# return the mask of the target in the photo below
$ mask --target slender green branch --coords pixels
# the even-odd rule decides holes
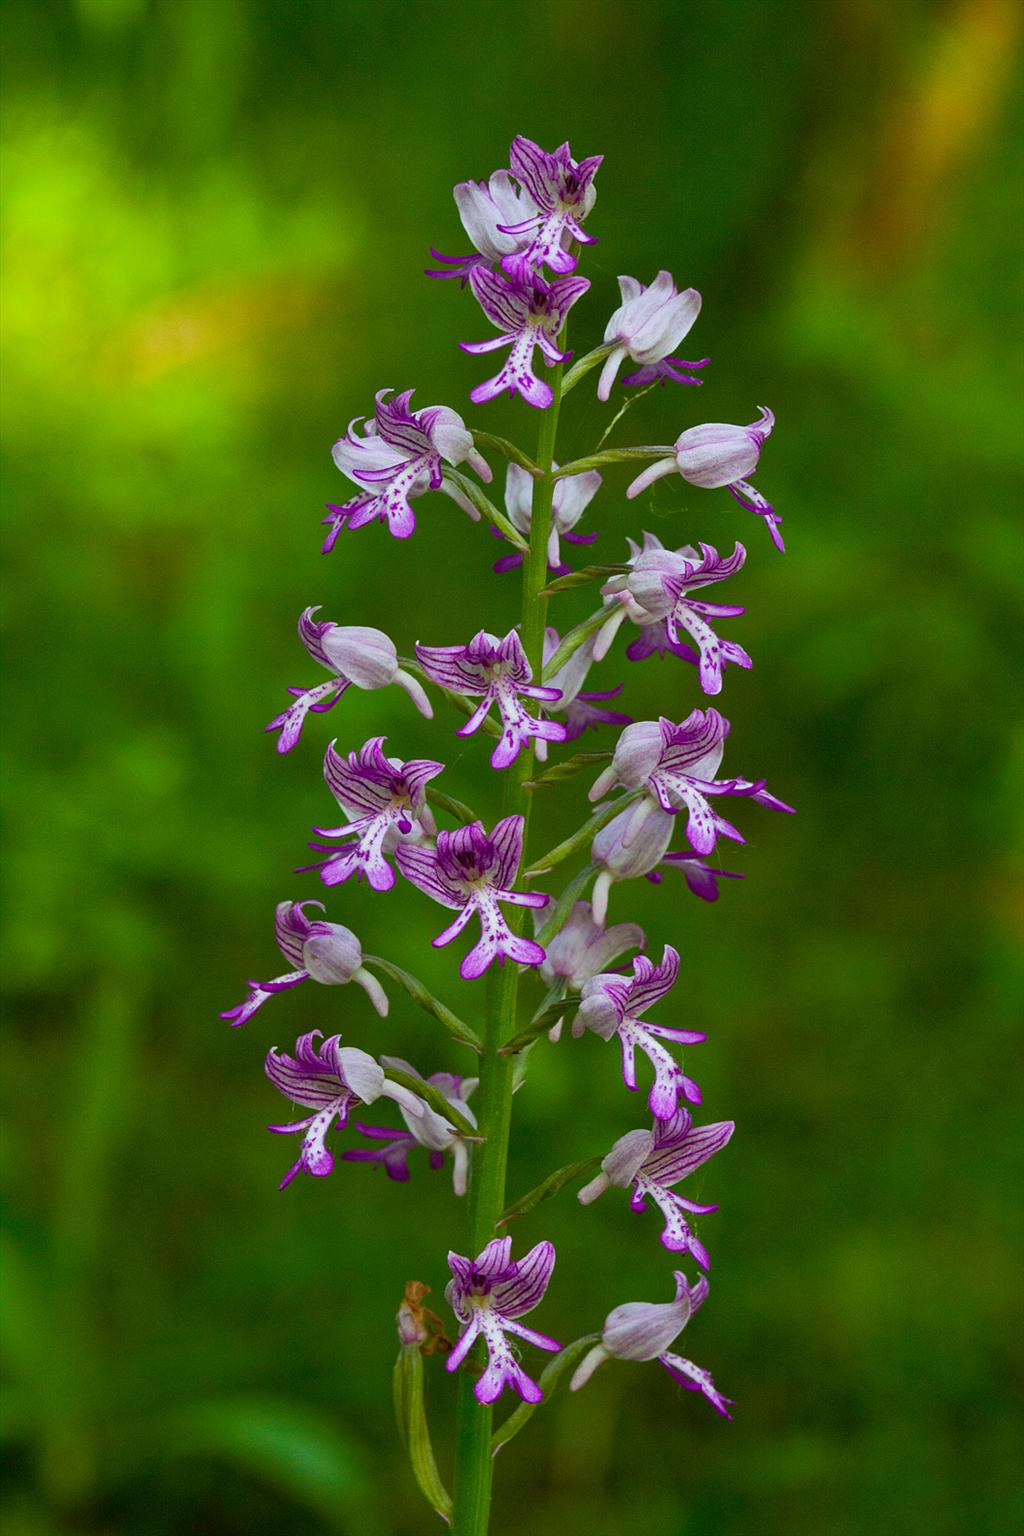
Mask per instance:
[[[471,807],[444,792],[429,785],[425,793],[430,804],[446,812],[464,825],[468,825],[479,819]]]
[[[612,576],[627,573],[631,567],[624,563],[588,566],[566,574],[549,583],[540,595],[546,599],[583,585],[606,580]]]
[[[521,466],[537,479],[542,473],[539,466],[524,452],[516,445],[504,438],[479,429],[471,429],[476,446],[482,449],[489,449],[499,453],[509,460]]]
[[[654,458],[671,457],[674,451],[671,445],[652,446],[654,445],[602,450],[560,467],[555,473],[554,478],[558,480],[596,468],[601,468],[620,463],[635,462]]]
[[[575,1365],[587,1350],[600,1340],[601,1334],[594,1333],[583,1337],[562,1349],[541,1374],[539,1383],[544,1393],[543,1402],[548,1402],[558,1384],[570,1367]],[[523,1428],[541,1404],[524,1403],[519,1405],[503,1422],[495,1432],[491,1444],[491,1452],[493,1456]]]
[[[575,832],[525,871],[524,878],[534,878],[576,853],[616,816],[641,797],[643,790],[633,790],[601,807]]]
[[[529,1213],[538,1205],[551,1198],[568,1184],[595,1171],[601,1164],[601,1157],[596,1155],[557,1170],[539,1185],[507,1207],[499,1219],[499,1225],[504,1225],[516,1218]]]
[[[362,964],[379,971],[403,987],[417,1005],[438,1020],[455,1039],[477,1051],[481,1050],[482,1042],[476,1031],[463,1021],[429,991],[419,979],[391,962],[377,956],[365,955]]]
[[[649,393],[653,389],[659,386],[657,381],[636,392],[629,395],[603,432],[598,442],[596,451],[600,451],[616,425],[635,403]]]
[[[487,496],[476,483],[456,470],[445,467],[443,479],[458,491],[519,550],[525,554],[529,546],[507,517]]]
[[[614,344],[602,344],[573,363],[572,367],[567,372],[563,381],[562,392],[563,399],[575,386],[579,382],[606,359],[614,349]]]
[[[577,753],[563,762],[553,765],[535,778],[525,782],[524,788],[533,791],[539,788],[548,788],[575,776],[582,770],[600,763],[607,764],[613,756],[611,751]]]
[[[480,1131],[437,1089],[424,1079],[396,1068],[388,1067],[385,1072],[386,1079],[413,1092],[425,1101],[436,1112],[459,1130],[466,1139],[475,1142],[482,1142],[483,1138]]]
[[[565,924],[576,901],[580,899],[589,882],[597,872],[599,866],[595,863],[591,862],[578,872],[564,889],[555,905],[550,911],[546,921],[536,939],[544,948]]]
[[[606,622],[610,615],[608,609],[602,607],[568,632],[562,640],[554,654],[543,668],[543,676],[545,680],[550,680],[581,646]]]

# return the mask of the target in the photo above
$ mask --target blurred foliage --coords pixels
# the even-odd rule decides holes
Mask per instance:
[[[275,1192],[290,1150],[262,1130],[280,1109],[260,1070],[263,1050],[317,1024],[431,1070],[463,1054],[399,995],[386,1029],[358,995],[300,988],[233,1036],[215,1017],[276,964],[269,917],[281,897],[315,894],[315,877],[290,875],[327,802],[317,763],[328,730],[349,747],[385,731],[400,754],[446,756],[445,790],[479,804],[483,749],[425,726],[398,693],[351,696],[285,760],[260,729],[311,668],[292,631],[301,607],[438,643],[512,622],[517,582],[489,575],[495,542],[440,497],[421,502],[416,539],[401,546],[373,527],[318,556],[320,506],[343,492],[326,448],[384,383],[459,406],[481,371],[454,343],[487,334],[467,294],[421,278],[427,247],[462,248],[449,187],[501,164],[514,132],[606,155],[585,270],[595,286],[573,316],[577,349],[599,338],[620,270],[648,279],[663,264],[705,296],[693,343],[713,356],[703,391],[653,392],[616,432],[657,442],[699,419],[750,421],[762,399],[779,415],[757,481],[786,515],[786,557],[726,497],[666,481],[638,508],[613,472],[593,510],[597,559],[618,560],[639,518],[667,539],[746,540],[741,638],[757,665],[727,678],[733,770],[764,776],[800,815],[741,814],[750,843],[725,858],[749,875],[708,908],[668,881],[612,900],[683,952],[685,1012],[711,1029],[698,1066],[711,1116],[735,1116],[739,1134],[708,1176],[714,1291],[685,1343],[739,1406],[730,1427],[651,1367],[608,1366],[580,1398],[558,1397],[499,1460],[496,1530],[617,1536],[640,1522],[651,1536],[1002,1532],[1018,1529],[1013,1310],[1020,1274],[1010,1210],[1021,1138],[1009,1086],[1019,1016],[1018,669],[1019,508],[1019,5],[1010,0],[514,0],[500,7],[341,0],[8,0],[5,126],[6,790],[4,1441],[9,1536],[60,1532],[420,1532],[429,1528],[389,1420],[395,1312],[406,1278],[444,1285],[444,1252],[463,1236],[444,1176],[393,1186],[355,1166]],[[561,1256],[541,1326],[568,1340],[625,1298],[669,1299],[655,1224],[610,1197],[584,1212],[567,1193],[517,1223],[517,1242],[552,1236]],[[637,1119],[610,1055],[594,1039],[537,1050],[518,1108],[510,1196],[526,1191],[555,1165],[601,1152]],[[407,888],[385,899],[346,886],[330,910],[463,1011],[475,1003],[427,940],[441,920]],[[699,701],[692,673],[667,661],[630,669],[629,709],[680,715]],[[585,384],[569,403],[563,457],[587,451],[608,419]],[[579,778],[538,796],[540,839],[558,837],[580,798]],[[448,1454],[450,1384],[431,1359],[427,1386],[440,1458]],[[536,423],[518,400],[475,419],[532,447]],[[587,612],[586,591],[553,600],[562,628]]]

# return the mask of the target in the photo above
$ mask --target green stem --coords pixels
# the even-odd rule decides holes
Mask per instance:
[[[504,1206],[513,1085],[514,1059],[500,1054],[501,1046],[516,1032],[519,968],[510,962],[490,970],[479,1088],[474,1103],[484,1141],[475,1148],[469,1199],[469,1255],[476,1256],[495,1235]],[[553,400],[542,416],[536,461],[541,473],[534,485],[529,552],[524,556],[520,637],[535,679],[541,678],[547,602],[539,596],[547,581],[547,549],[554,491],[553,463],[562,390],[562,365],[558,364],[551,378]],[[492,1475],[492,1408],[480,1405],[473,1396],[474,1374],[464,1369],[459,1375],[452,1536],[486,1536],[489,1523]],[[523,787],[533,774],[534,754],[532,748],[521,751],[517,760],[504,773],[501,815],[523,815],[525,865],[532,795]],[[509,924],[518,933],[524,918],[523,908],[511,908]],[[558,345],[565,350],[564,329]]]

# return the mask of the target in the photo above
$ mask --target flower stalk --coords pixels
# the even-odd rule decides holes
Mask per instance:
[[[717,1209],[677,1189],[730,1141],[733,1122],[690,1114],[702,1090],[683,1070],[681,1047],[703,1044],[705,1029],[686,1028],[679,949],[662,941],[662,960],[638,923],[607,918],[639,878],[659,887],[673,868],[699,900],[717,902],[719,880],[743,877],[719,866],[718,841],[745,841],[719,808],[724,799],[789,813],[763,780],[720,776],[729,720],[714,708],[679,708],[677,685],[667,690],[657,719],[636,720],[618,709],[621,682],[587,680],[626,632],[625,660],[672,656],[677,679],[691,666],[702,694],[718,697],[729,667],[752,668],[753,657],[717,627],[745,611],[717,588],[744,568],[744,547],[630,537],[626,558],[575,566],[574,546],[594,544],[600,531],[580,524],[603,485],[602,469],[632,466],[626,499],[659,495],[667,478],[728,495],[763,520],[778,549],[780,514],[749,481],[775,422],[766,407],[748,427],[713,422],[685,428],[671,445],[605,448],[610,431],[647,389],[701,384],[692,372],[707,364],[670,355],[700,315],[700,295],[662,270],[649,285],[625,275],[601,344],[568,366],[567,314],[592,288],[576,270],[602,157],[574,160],[567,142],[551,152],[518,135],[507,168],[455,188],[455,202],[473,252],[435,258],[429,278],[457,280],[497,334],[461,346],[472,357],[502,352],[501,369],[468,391],[476,405],[507,392],[540,414],[535,454],[466,422],[452,407],[414,405],[414,390],[378,390],[372,417],[353,419],[331,454],[355,493],[328,513],[324,554],[354,534],[400,550],[417,529],[417,500],[441,492],[461,510],[480,559],[501,582],[520,569],[520,618],[506,634],[455,632],[440,588],[436,630],[406,658],[384,631],[301,613],[298,637],[327,679],[289,688],[289,704],[268,724],[280,752],[301,757],[327,711],[340,723],[323,759],[323,778],[344,820],[314,829],[316,862],[300,867],[343,904],[360,881],[385,908],[402,881],[448,912],[426,930],[435,949],[455,945],[463,992],[454,1009],[390,957],[364,954],[360,937],[312,899],[280,901],[274,931],[287,970],[249,984],[246,998],[221,1016],[235,1026],[286,1016],[292,989],[346,986],[346,1038],[315,1028],[263,1057],[268,1082],[291,1106],[268,1130],[295,1140],[281,1187],[361,1167],[384,1172],[385,1198],[416,1198],[424,1175],[450,1167],[450,1191],[465,1202],[465,1229],[447,1255],[456,1337],[421,1303],[429,1287],[410,1281],[397,1320],[401,1351],[393,1380],[398,1424],[420,1492],[458,1536],[488,1536],[494,1457],[564,1379],[576,1393],[607,1360],[655,1362],[726,1418],[730,1407],[707,1370],[669,1349],[709,1292],[676,1269],[673,1300],[615,1305],[601,1330],[565,1345],[523,1320],[544,1301],[558,1256],[546,1237],[518,1255],[505,1228],[573,1185],[584,1209],[613,1189],[601,1212],[658,1210],[662,1250],[708,1269],[702,1219]],[[436,786],[444,761],[406,756],[404,729],[354,742],[345,726],[348,689],[379,690],[395,684],[427,720],[438,701],[463,717],[455,736],[474,738],[483,768],[468,805]],[[572,1052],[579,1138],[529,1192],[505,1204],[514,1095],[552,1049]],[[564,397],[600,366],[597,400],[628,392],[590,455],[559,465],[555,452]],[[612,1139],[595,1131],[588,1080],[619,1058],[625,1087],[646,1097],[649,1123]],[[544,789],[560,807],[585,768],[598,775],[545,854],[529,847],[533,798]],[[395,1054],[393,1027],[418,1008],[425,1049],[470,1051],[473,1067]],[[427,1398],[455,1405],[455,1467],[438,1467],[427,1420]],[[599,584],[600,607],[573,624],[571,592]],[[521,1401],[494,1429],[493,1405],[507,1390]],[[490,465],[482,450],[505,459],[502,509]],[[561,751],[594,730],[601,751]],[[410,927],[385,911],[384,932],[404,935]],[[560,629],[547,625],[548,599],[557,597]],[[533,1351],[554,1356],[541,1370]]]
[[[477,1104],[484,1143],[476,1151],[469,1193],[469,1247],[476,1254],[494,1237],[505,1206],[505,1190],[511,1122],[514,1058],[502,1053],[502,1047],[515,1034],[520,970],[510,963],[490,970]],[[553,469],[561,399],[562,363],[556,365],[551,379],[552,401],[541,417],[536,459],[541,472],[535,484],[529,549],[523,563],[520,637],[534,677],[541,677],[547,600],[540,595],[547,582],[547,551],[555,483]],[[491,1446],[493,1408],[481,1405],[473,1396],[473,1380],[464,1372],[460,1375],[456,1423],[453,1536],[487,1536],[494,1464]],[[505,773],[501,816],[522,815],[524,859],[528,848],[532,796],[526,786],[533,773],[534,752],[530,744]],[[517,908],[509,920],[514,933],[521,930],[524,913]],[[565,351],[565,326],[557,344]]]

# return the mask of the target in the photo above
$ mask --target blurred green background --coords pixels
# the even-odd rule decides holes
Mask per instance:
[[[378,524],[319,556],[321,504],[348,495],[327,449],[380,386],[410,387],[532,447],[537,418],[518,400],[472,412],[467,391],[490,370],[455,346],[491,334],[468,293],[422,278],[428,248],[465,249],[449,189],[504,163],[515,132],[605,156],[573,340],[579,352],[598,341],[624,271],[648,281],[661,265],[705,297],[688,349],[713,357],[703,390],[653,392],[618,429],[618,441],[669,440],[694,421],[750,421],[762,400],[779,415],[756,481],[786,516],[787,556],[726,496],[667,482],[634,506],[614,471],[588,515],[599,559],[621,559],[627,531],[748,544],[748,565],[729,593],[749,609],[730,629],[756,663],[726,678],[731,770],[759,776],[800,811],[790,819],[738,806],[749,847],[723,852],[746,875],[709,908],[676,884],[615,891],[612,908],[684,955],[677,1012],[711,1030],[694,1061],[710,1118],[735,1117],[738,1135],[704,1178],[714,1288],[684,1345],[738,1404],[731,1427],[652,1366],[608,1366],[580,1398],[557,1398],[498,1461],[495,1529],[527,1536],[729,1536],[1002,1533],[1017,1529],[1014,1324],[1020,1274],[1011,1209],[1020,1126],[1010,1087],[1019,1002],[1012,723],[1019,701],[1013,593],[1019,590],[1019,22],[1016,0],[554,0],[436,6],[353,0],[9,0],[6,11],[6,990],[3,1450],[9,1533],[421,1533],[434,1527],[397,1450],[389,1405],[395,1310],[406,1278],[444,1286],[444,1252],[464,1235],[447,1178],[418,1168],[405,1188],[350,1165],[276,1193],[292,1148],[263,1130],[282,1105],[262,1076],[263,1051],[315,1025],[433,1070],[463,1058],[398,996],[385,1025],[354,988],[282,996],[236,1034],[215,1017],[279,964],[270,922],[277,899],[319,894],[315,875],[294,875],[309,827],[335,810],[318,774],[322,746],[386,732],[396,753],[446,758],[445,787],[493,817],[498,799],[482,746],[421,722],[400,693],[352,694],[285,759],[261,731],[292,685],[317,678],[293,631],[300,608],[441,644],[513,622],[518,582],[489,574],[497,545],[439,496],[419,502],[416,538],[399,545]],[[552,1236],[560,1261],[539,1326],[569,1340],[624,1299],[669,1299],[658,1225],[610,1196],[585,1212],[568,1193],[519,1223],[516,1246]],[[517,1110],[511,1194],[643,1121],[642,1104],[623,1091],[614,1050],[591,1038],[537,1052]],[[346,885],[328,912],[468,1012],[480,1001],[428,942],[444,918],[408,887],[384,897]],[[619,647],[596,686],[627,680],[630,712],[683,714],[702,700],[681,663],[626,665]],[[588,382],[567,404],[560,456],[585,452],[609,420]],[[544,798],[535,848],[577,822],[586,779]],[[439,1456],[449,1455],[451,1383],[429,1370]],[[565,627],[588,611],[588,594],[566,595],[553,616]]]

